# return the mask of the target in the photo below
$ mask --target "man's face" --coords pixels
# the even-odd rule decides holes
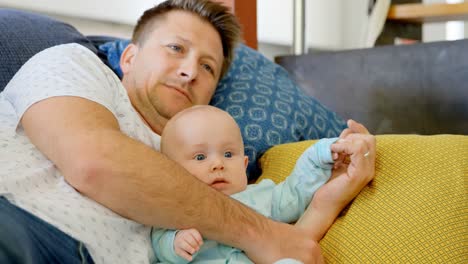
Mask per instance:
[[[240,132],[238,127],[234,120],[225,113],[219,111],[199,111],[196,113],[189,113],[177,119],[176,123],[169,126],[169,131],[165,131],[164,137],[165,143],[164,154],[181,165],[188,171],[199,179],[213,188],[228,195],[240,192],[246,189],[247,185],[246,169],[248,162],[248,158],[244,154],[244,149]]]
[[[171,11],[154,23],[153,29],[142,44],[136,45],[130,44],[124,53],[121,60],[121,66],[124,74],[123,83],[127,90],[133,105],[148,123],[153,127],[155,120],[163,127],[166,121],[180,111],[193,105],[208,104],[214,92],[221,72],[223,61],[223,50],[220,36],[213,26],[196,15],[185,11]]]

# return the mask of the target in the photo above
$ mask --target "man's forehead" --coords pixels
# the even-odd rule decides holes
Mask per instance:
[[[154,37],[160,37],[161,31],[164,31],[167,35],[167,37],[171,36],[190,45],[194,45],[194,43],[200,44],[204,55],[209,56],[218,64],[222,65],[224,59],[222,42],[221,37],[216,29],[212,24],[201,17],[197,14],[192,12],[181,10],[172,10],[154,20],[151,26],[152,28],[151,33],[155,34]],[[212,39],[208,34],[207,28],[211,28]],[[213,48],[219,44],[219,48]]]
[[[215,32],[219,38],[220,37],[215,27],[209,22],[195,13],[187,11],[179,10],[173,10],[159,16],[155,18],[151,22],[151,26],[152,30],[161,29],[165,29],[170,28],[173,30],[168,32],[170,33],[179,34],[183,32],[188,33],[196,33],[196,31],[204,30],[203,34],[204,33],[208,33],[206,31],[207,28],[211,28],[213,32]],[[195,35],[201,38],[205,35]],[[199,25],[203,25],[200,28]],[[176,29],[178,31],[172,31]]]

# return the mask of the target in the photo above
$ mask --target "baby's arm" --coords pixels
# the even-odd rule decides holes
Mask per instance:
[[[278,221],[285,222],[292,222],[297,221],[311,201],[312,197],[317,190],[319,188],[329,180],[333,166],[333,159],[330,147],[338,138],[332,138],[330,139],[322,139],[307,149],[298,159],[293,171],[285,180],[274,188],[272,199],[272,218]]]
[[[184,264],[190,262],[198,251],[203,243],[203,239],[198,231],[194,229],[179,230],[157,229],[153,228],[151,236],[153,249],[158,260],[162,262],[171,263]]]

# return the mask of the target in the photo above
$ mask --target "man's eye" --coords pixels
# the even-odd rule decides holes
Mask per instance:
[[[229,158],[233,157],[232,156],[232,153],[230,152],[225,152],[224,155],[224,157]]]
[[[171,44],[167,46],[172,50],[176,52],[180,52],[184,49],[180,46],[175,44]]]
[[[205,160],[206,158],[207,157],[203,154],[198,154],[195,156],[195,160],[202,161],[200,160]]]

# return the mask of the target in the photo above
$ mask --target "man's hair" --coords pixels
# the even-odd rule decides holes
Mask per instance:
[[[167,0],[145,11],[138,21],[133,31],[132,42],[136,44],[143,44],[148,36],[154,28],[154,22],[163,17],[170,11],[179,10],[190,12],[197,15],[202,19],[210,23],[220,35],[223,48],[223,54],[224,58],[220,78],[226,73],[234,57],[234,49],[239,41],[241,32],[238,20],[229,10],[230,9],[218,3],[213,2],[209,0]]]

